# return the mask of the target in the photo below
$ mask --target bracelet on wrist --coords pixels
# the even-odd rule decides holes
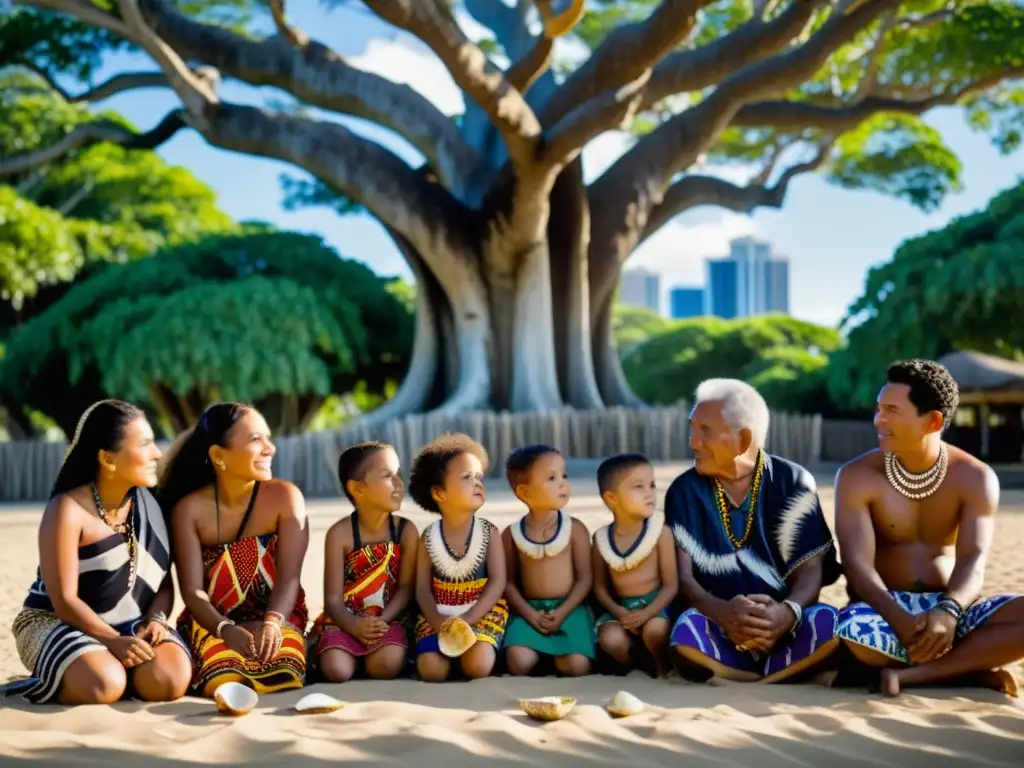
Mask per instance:
[[[280,626],[284,623],[285,617],[281,613],[274,611],[266,611],[264,617],[264,624],[271,623]]]
[[[794,614],[794,622],[789,631],[792,633],[796,633],[800,626],[802,621],[802,607],[796,602],[788,599],[783,601],[783,604]]]
[[[234,627],[235,623],[232,619],[225,619],[218,623],[214,634],[217,639],[222,639],[222,631],[224,627],[229,625]]]

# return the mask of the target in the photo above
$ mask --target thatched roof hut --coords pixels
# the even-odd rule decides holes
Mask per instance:
[[[960,402],[965,405],[996,404],[1024,404],[1024,363],[974,351],[958,351],[947,354],[939,360],[950,372],[960,388]]]

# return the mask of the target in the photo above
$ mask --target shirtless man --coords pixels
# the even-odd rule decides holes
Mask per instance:
[[[881,670],[881,689],[888,696],[897,696],[903,687],[964,680],[996,688],[1016,697],[1018,688],[1011,674],[1001,668],[1024,657],[1024,601],[1011,594],[981,598],[986,561],[992,540],[999,494],[998,480],[990,466],[942,441],[942,432],[951,422],[959,401],[957,384],[943,366],[928,360],[909,360],[892,365],[878,398],[875,419],[880,447],[840,467],[835,484],[837,537],[852,603],[840,613],[838,635],[860,663]]]
[[[599,467],[597,473],[598,486],[602,499],[614,516],[613,522],[597,531],[593,538],[594,597],[607,612],[596,621],[598,645],[620,665],[628,665],[639,639],[653,658],[656,677],[662,677],[671,670],[667,655],[668,638],[671,627],[668,609],[678,593],[679,586],[675,545],[670,531],[664,524],[664,515],[655,511],[655,483],[653,467],[642,454],[628,453],[609,457]]]

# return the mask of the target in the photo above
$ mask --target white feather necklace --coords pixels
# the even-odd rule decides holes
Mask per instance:
[[[637,567],[651,555],[656,546],[664,525],[664,514],[656,513],[644,521],[644,527],[636,540],[624,553],[620,553],[613,540],[613,534],[614,522],[600,529],[595,535],[595,542],[597,549],[611,570],[618,572],[628,571]]]
[[[561,509],[557,513],[557,526],[554,535],[545,542],[535,542],[528,537],[526,531],[527,514],[509,528],[511,536],[518,550],[526,556],[532,559],[539,559],[556,556],[561,553],[569,546],[571,539],[572,523],[571,518],[567,520]]]

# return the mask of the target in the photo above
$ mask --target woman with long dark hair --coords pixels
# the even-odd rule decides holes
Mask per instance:
[[[22,610],[11,626],[21,660],[32,676],[5,687],[4,693],[20,693],[36,703],[101,704],[117,702],[127,691],[146,701],[169,701],[185,695],[192,667],[185,645],[166,620],[174,598],[169,535],[161,509],[148,489],[157,484],[157,464],[161,454],[144,413],[134,405],[118,400],[97,401],[82,415],[54,486],[39,528],[39,568]]]
[[[275,451],[265,419],[253,407],[236,403],[216,403],[205,410],[197,426],[172,446],[160,485],[161,499],[171,515],[176,567],[186,608],[177,627],[188,640],[195,662],[193,685],[198,694],[210,697],[223,682],[240,682],[261,693],[300,687],[304,684],[306,664],[304,631],[309,618],[300,576],[309,536],[302,493],[292,484],[272,477],[271,464]]]

